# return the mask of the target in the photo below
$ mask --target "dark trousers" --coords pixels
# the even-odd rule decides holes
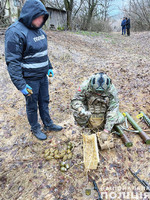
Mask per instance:
[[[126,27],[124,26],[122,26],[122,35],[125,35],[126,33]]]
[[[32,86],[33,94],[30,96],[26,96],[26,110],[29,123],[31,126],[31,130],[35,130],[38,128],[40,128],[40,124],[38,122],[38,116],[37,112],[39,107],[40,118],[41,116],[42,121],[45,126],[50,126],[53,122],[50,117],[49,112],[49,106],[48,108],[49,100],[48,84],[48,80],[47,76],[44,76],[42,79],[38,80],[26,80],[26,82],[31,88]]]
[[[127,35],[130,36],[130,30],[131,29],[127,28]]]

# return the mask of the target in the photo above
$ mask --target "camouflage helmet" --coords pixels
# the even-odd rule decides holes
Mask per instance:
[[[91,79],[91,86],[94,91],[99,92],[103,92],[109,88],[111,83],[111,79],[105,74],[101,72],[102,73],[98,73],[92,76]]]

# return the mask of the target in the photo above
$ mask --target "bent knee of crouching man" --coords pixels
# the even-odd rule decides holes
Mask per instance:
[[[73,114],[75,115],[73,115],[75,119],[75,121],[76,121],[78,125],[83,126],[87,126],[89,121],[89,117],[85,116],[81,116],[76,113]]]

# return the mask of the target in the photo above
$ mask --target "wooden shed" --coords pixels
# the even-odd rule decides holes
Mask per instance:
[[[52,29],[66,29],[67,21],[67,15],[65,10],[63,10],[55,8],[50,7],[46,7],[46,8],[48,12],[50,17],[49,18],[47,21],[46,26],[49,30],[49,28]]]

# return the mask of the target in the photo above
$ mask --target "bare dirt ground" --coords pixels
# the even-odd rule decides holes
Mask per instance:
[[[94,73],[104,71],[112,78],[113,82],[118,89],[120,101],[120,108],[121,112],[128,111],[137,122],[136,115],[142,110],[149,115],[150,111],[150,46],[150,32],[138,33],[134,33],[129,37],[125,37],[117,33],[90,33],[52,32],[48,31],[48,36],[49,56],[54,68],[55,77],[50,79],[49,91],[50,95],[50,112],[52,117],[55,122],[66,127],[59,133],[52,132],[48,133],[48,140],[43,142],[39,141],[31,134],[29,125],[27,120],[25,106],[25,100],[23,96],[14,86],[11,81],[7,72],[4,55],[4,35],[0,35],[0,64],[1,68],[0,73],[0,192],[0,199],[5,200],[13,200],[17,199],[21,200],[56,200],[60,199],[67,200],[84,200],[88,199],[95,200],[98,196],[85,172],[83,162],[82,136],[83,130],[75,125],[70,108],[70,101],[77,90],[78,86],[87,78]],[[126,148],[120,139],[116,137],[116,147],[112,150],[104,151],[100,151],[100,163],[98,169],[89,172],[95,179],[101,192],[106,192],[107,196],[102,199],[129,200],[135,199],[132,195],[138,194],[137,200],[149,199],[144,196],[144,188],[133,178],[128,169],[130,166],[134,171],[141,169],[139,176],[145,180],[150,182],[150,145],[144,144],[141,138],[134,133],[126,133],[133,143],[132,148]],[[44,160],[43,153],[47,148],[60,146],[60,144],[70,140],[74,143],[75,147],[73,155],[73,159],[69,161],[72,167],[66,173],[62,173],[59,168],[59,161],[55,160],[49,161]],[[91,188],[93,193],[89,197],[85,195],[85,188]],[[139,121],[139,125],[149,134],[148,126]],[[125,196],[125,192],[129,192],[128,196]]]

